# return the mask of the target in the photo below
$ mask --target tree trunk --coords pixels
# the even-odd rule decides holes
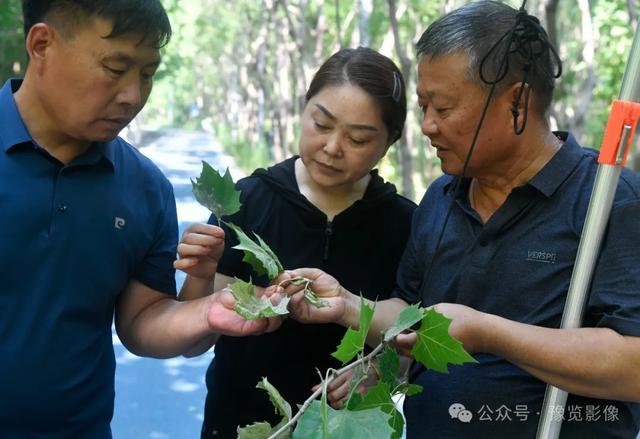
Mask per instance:
[[[548,0],[545,7],[545,15],[546,27],[549,39],[555,49],[559,50],[557,34],[557,11],[559,0]]]
[[[637,29],[638,17],[636,10],[635,0],[627,0],[627,10],[630,20],[631,25],[634,31]]]
[[[586,65],[586,76],[585,80],[581,82],[575,106],[575,113],[571,125],[571,130],[578,139],[582,138],[585,122],[585,117],[591,104],[596,83],[595,66],[595,48],[594,31],[589,0],[578,0],[579,7],[581,14],[581,24],[582,56],[583,60]]]
[[[411,124],[407,124],[397,147],[399,150],[402,178],[402,193],[408,198],[413,199],[415,194],[413,180],[413,159],[410,147],[409,142],[413,137],[409,131]],[[411,83],[410,78],[413,72],[412,64],[405,51],[399,36],[397,16],[396,15],[397,11],[396,0],[387,0],[389,10],[390,24],[393,35],[395,50],[400,60],[400,67],[406,84]],[[408,115],[412,114],[409,110]]]
[[[359,31],[360,39],[359,45],[365,47],[370,47],[370,41],[369,20],[373,7],[372,0],[358,0],[358,8],[359,16],[358,27]]]
[[[341,34],[342,34],[341,24],[340,11],[340,0],[335,0],[335,9],[336,31],[336,39],[339,49],[342,49],[343,46]]]

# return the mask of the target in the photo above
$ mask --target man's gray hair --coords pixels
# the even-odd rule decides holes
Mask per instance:
[[[513,29],[518,11],[510,6],[497,1],[483,0],[467,4],[441,17],[432,23],[423,34],[416,45],[418,57],[427,56],[433,58],[462,53],[468,55],[469,61],[468,78],[481,86],[485,85],[480,75],[480,70],[483,60],[496,43]],[[543,116],[550,107],[555,83],[553,73],[557,70],[547,50],[531,64],[527,78],[527,82],[537,99],[537,113]],[[509,55],[509,68],[504,78],[497,86],[497,91],[501,91],[515,83],[522,81],[527,60],[515,51]],[[499,74],[500,66],[506,50],[508,36],[488,56],[483,66],[483,78],[492,82]]]

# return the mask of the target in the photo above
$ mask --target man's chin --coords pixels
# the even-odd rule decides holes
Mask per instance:
[[[115,131],[111,130],[109,131],[105,131],[101,133],[93,133],[93,134],[90,139],[91,142],[109,142],[117,138],[120,133],[122,130]]]

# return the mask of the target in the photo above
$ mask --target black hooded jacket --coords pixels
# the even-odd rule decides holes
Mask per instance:
[[[236,184],[241,192],[242,210],[224,220],[240,227],[247,233],[254,232],[264,239],[280,260],[285,269],[308,267],[319,268],[335,277],[347,290],[370,299],[388,299],[395,285],[395,274],[409,234],[414,203],[398,194],[394,185],[383,181],[376,170],[371,171],[371,179],[364,196],[329,222],[326,216],[300,193],[295,177],[294,165],[296,156],[265,170],[260,169]],[[265,376],[294,408],[310,395],[312,386],[319,382],[318,371],[341,366],[330,354],[335,351],[346,329],[335,324],[302,324],[287,318],[280,329],[272,333],[253,337],[221,337],[215,347],[215,357],[207,373],[208,394],[206,403],[203,437],[236,437],[236,427],[265,420],[275,423],[279,421],[265,391],[254,388],[261,378]],[[230,248],[237,244],[235,233],[224,225],[226,235],[225,251],[217,272],[265,286],[268,279],[256,275],[248,264],[242,262],[243,252]],[[217,219],[213,216],[209,222],[217,225]]]

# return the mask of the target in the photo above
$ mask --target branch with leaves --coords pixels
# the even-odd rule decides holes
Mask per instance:
[[[333,356],[347,365],[337,371],[329,370],[321,385],[300,407],[295,416],[285,415],[284,411],[277,409],[284,416],[278,425],[272,427],[267,422],[260,422],[238,429],[238,439],[328,438],[335,437],[347,437],[357,439],[397,439],[401,437],[404,425],[403,417],[397,409],[393,398],[399,395],[413,396],[423,390],[420,386],[408,383],[407,376],[399,377],[399,356],[389,344],[398,334],[406,332],[420,321],[420,328],[415,331],[418,341],[412,351],[412,355],[427,368],[446,373],[450,364],[457,365],[476,361],[464,351],[460,342],[448,335],[448,327],[452,321],[431,309],[421,309],[416,305],[408,307],[399,314],[393,326],[385,331],[383,341],[368,354],[364,354],[366,337],[375,311],[361,299],[360,330],[349,328]],[[343,409],[337,410],[327,404],[327,388],[337,378],[352,370],[356,372],[350,381],[350,395]],[[354,390],[365,378],[375,361],[379,381],[363,395]],[[268,389],[258,386],[268,391],[271,401],[282,399],[274,388]]]
[[[241,209],[240,194],[236,189],[228,168],[222,175],[204,160],[201,174],[196,180],[192,180],[193,193],[197,201],[216,215],[220,226],[222,217],[232,215]],[[251,239],[241,228],[231,222],[224,222],[237,236],[239,243],[233,248],[244,252],[243,261],[249,264],[258,276],[266,275],[271,282],[278,277],[284,270],[281,263],[275,254],[261,237],[254,233],[256,240]],[[287,306],[289,301],[288,296],[283,296],[278,305],[273,305],[269,298],[256,296],[253,285],[236,278],[236,281],[227,287],[236,300],[235,311],[248,320],[273,317],[288,314]],[[329,306],[327,302],[317,297],[310,288],[311,281],[305,278],[299,277],[288,281],[295,284],[304,285],[305,298],[316,307],[322,307]]]
[[[400,439],[405,422],[392,399],[400,394],[410,396],[423,391],[420,386],[409,383],[407,374],[399,378],[400,358],[390,343],[397,335],[409,331],[420,322],[420,327],[415,330],[417,341],[411,352],[412,356],[426,367],[439,372],[447,373],[449,364],[459,365],[476,360],[463,350],[462,343],[447,334],[451,320],[432,309],[420,309],[417,305],[409,306],[399,314],[393,326],[385,331],[382,342],[369,353],[365,353],[365,342],[375,311],[361,298],[359,329],[349,328],[333,355],[345,366],[338,370],[328,370],[320,386],[300,407],[294,416],[290,405],[265,378],[256,386],[266,391],[277,412],[283,417],[275,427],[267,422],[258,422],[238,429],[238,439],[279,439],[348,437],[354,439]],[[197,200],[220,218],[237,212],[240,207],[239,194],[227,170],[222,176],[204,161],[202,174],[192,185]],[[267,297],[257,297],[254,292],[254,285],[238,279],[228,287],[236,300],[235,310],[247,320],[287,314],[289,299],[286,295],[276,306]],[[258,275],[267,275],[272,282],[284,269],[275,254],[255,232],[256,241],[250,238],[236,225],[224,222],[238,235],[239,244],[233,248],[244,251],[244,261],[250,264]],[[349,383],[349,395],[343,409],[335,409],[327,403],[327,388],[334,380],[353,370]],[[318,307],[330,306],[328,302],[316,296],[311,289],[311,279],[295,278],[287,281],[304,287],[306,300]],[[379,381],[363,395],[356,390],[367,377],[372,367],[376,372]]]

